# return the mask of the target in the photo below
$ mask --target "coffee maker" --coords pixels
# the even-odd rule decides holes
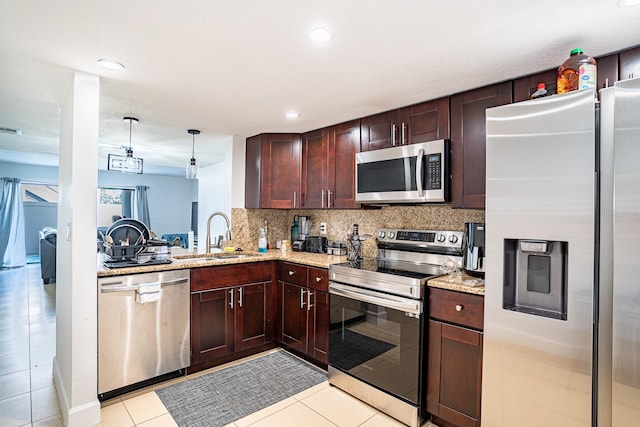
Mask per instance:
[[[476,277],[484,278],[485,266],[485,223],[465,223],[462,246],[463,252],[463,262],[462,267],[465,272],[470,275]]]
[[[304,244],[305,240],[310,233],[312,223],[309,216],[294,215],[294,226],[297,226],[297,236],[294,236],[292,230],[292,249],[295,251],[304,251]]]

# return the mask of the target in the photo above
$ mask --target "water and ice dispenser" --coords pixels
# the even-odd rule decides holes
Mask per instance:
[[[568,242],[558,241],[523,239],[504,239],[503,309],[562,320],[567,320],[567,276]]]

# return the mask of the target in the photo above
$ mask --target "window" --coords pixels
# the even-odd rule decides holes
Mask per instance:
[[[113,222],[113,218],[118,217],[131,217],[131,194],[135,191],[133,190],[117,188],[98,188],[97,223],[99,227],[107,227]]]

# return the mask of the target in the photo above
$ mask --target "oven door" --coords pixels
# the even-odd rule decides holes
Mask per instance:
[[[422,332],[423,330],[422,301],[390,295],[334,282],[330,282],[330,318],[329,365],[353,377],[414,405],[419,405],[422,394],[421,385]]]

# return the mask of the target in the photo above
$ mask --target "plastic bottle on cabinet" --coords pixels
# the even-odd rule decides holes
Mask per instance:
[[[584,54],[582,48],[575,48],[570,53],[570,57],[558,68],[557,87],[557,92],[560,94],[575,90],[597,88],[597,65],[595,60],[591,57]]]
[[[537,90],[529,97],[532,99],[538,98],[550,95],[549,91],[547,91],[545,83],[539,83],[537,86]]]

